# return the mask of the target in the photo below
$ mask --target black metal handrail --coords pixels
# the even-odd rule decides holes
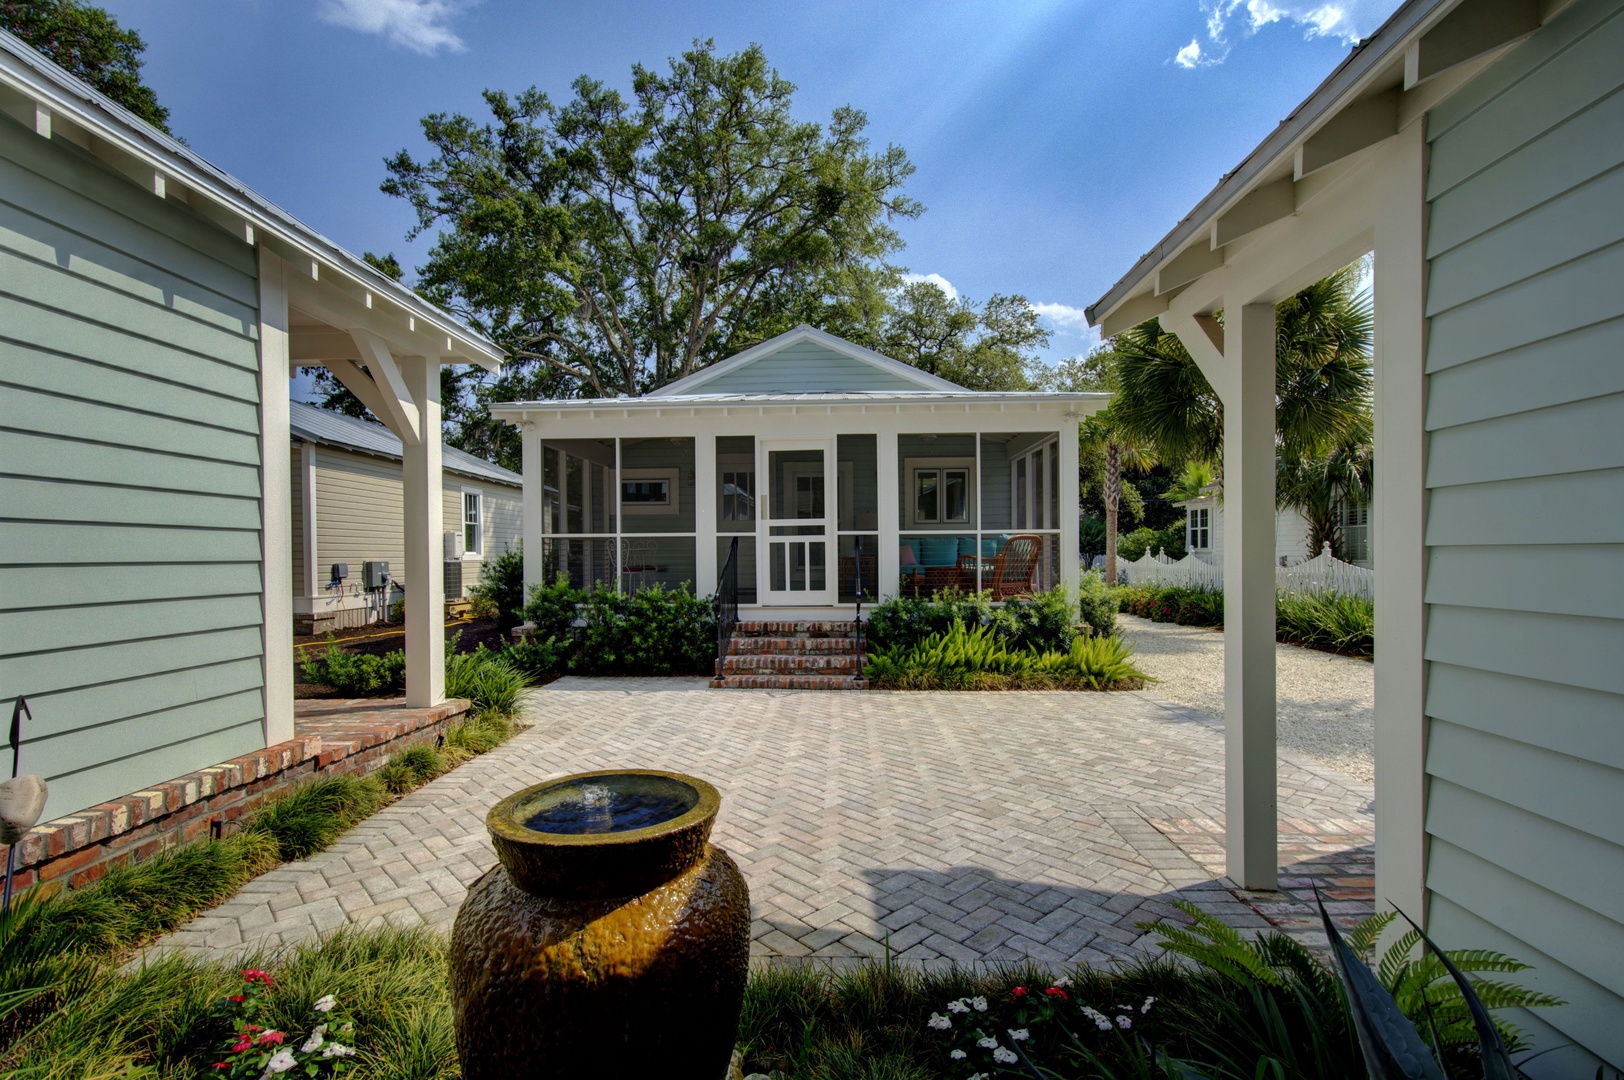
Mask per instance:
[[[862,536],[858,534],[855,538],[854,552],[855,580],[854,593],[855,597],[854,628],[858,650],[858,667],[857,676],[860,680],[863,675],[863,667],[865,659],[861,612],[863,592],[862,555]]]
[[[718,647],[716,665],[716,676],[722,676],[733,630],[739,620],[738,603],[738,538],[734,537],[731,542],[728,555],[720,572],[717,592],[713,602],[718,628]]]

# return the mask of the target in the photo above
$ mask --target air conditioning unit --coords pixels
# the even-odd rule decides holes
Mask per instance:
[[[390,579],[389,566],[388,561],[364,561],[363,566],[363,586],[369,590],[382,589],[387,587]]]
[[[465,536],[461,530],[447,531],[443,534],[444,554],[444,560],[448,562],[454,560],[461,559],[465,553]]]

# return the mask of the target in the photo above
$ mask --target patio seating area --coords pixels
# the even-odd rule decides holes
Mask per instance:
[[[495,863],[483,821],[491,804],[514,790],[567,772],[645,766],[686,772],[714,782],[724,798],[713,841],[735,857],[751,888],[753,955],[759,963],[806,957],[833,961],[885,955],[924,965],[994,963],[1028,957],[1055,966],[1132,956],[1147,947],[1137,924],[1177,914],[1169,901],[1183,896],[1240,928],[1275,926],[1318,944],[1309,888],[1317,883],[1340,920],[1352,921],[1371,911],[1372,787],[1288,752],[1280,760],[1282,892],[1249,894],[1222,876],[1222,731],[1212,718],[1145,693],[1038,693],[1000,696],[996,716],[1020,716],[1020,722],[990,721],[986,695],[884,693],[841,695],[783,691],[714,695],[700,679],[565,679],[533,692],[525,707],[530,729],[364,821],[321,854],[260,876],[229,901],[163,940],[157,948],[208,953],[300,942],[345,925],[390,922],[449,926],[468,886]]]

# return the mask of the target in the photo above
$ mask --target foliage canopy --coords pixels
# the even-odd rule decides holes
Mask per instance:
[[[159,104],[155,92],[141,81],[142,54],[147,46],[137,31],[122,28],[114,17],[103,9],[73,0],[0,0],[0,25],[71,74],[85,82],[154,127],[168,133],[168,109]]]

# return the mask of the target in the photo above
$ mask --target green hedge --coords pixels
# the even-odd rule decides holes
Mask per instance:
[[[866,629],[868,647],[878,651],[916,646],[933,635],[947,634],[956,623],[971,629],[987,628],[998,642],[1011,650],[1044,652],[1069,650],[1077,631],[1077,614],[1065,589],[1055,589],[1029,598],[1013,598],[995,608],[990,592],[968,593],[950,588],[932,597],[899,597],[871,607]]]
[[[1013,646],[998,636],[993,626],[970,628],[955,621],[945,633],[934,633],[919,642],[870,651],[866,659],[865,675],[874,689],[933,690],[1089,689],[1093,690],[1138,689],[1148,677],[1131,663],[1132,647],[1119,637],[1075,635],[1065,650],[1043,650]]]
[[[575,589],[562,574],[552,585],[534,587],[524,612],[526,620],[535,625],[535,642],[503,651],[512,664],[534,675],[557,674],[656,676],[665,675],[707,675],[713,673],[717,641],[717,626],[711,599],[698,597],[686,588],[668,590],[657,584],[627,596],[600,584],[590,589]]]
[[[1277,596],[1276,635],[1278,641],[1363,657],[1374,655],[1374,602],[1358,596],[1332,593],[1282,593]],[[1120,611],[1155,621],[1207,627],[1222,627],[1224,620],[1224,600],[1222,591],[1160,586],[1125,586],[1115,590]]]

